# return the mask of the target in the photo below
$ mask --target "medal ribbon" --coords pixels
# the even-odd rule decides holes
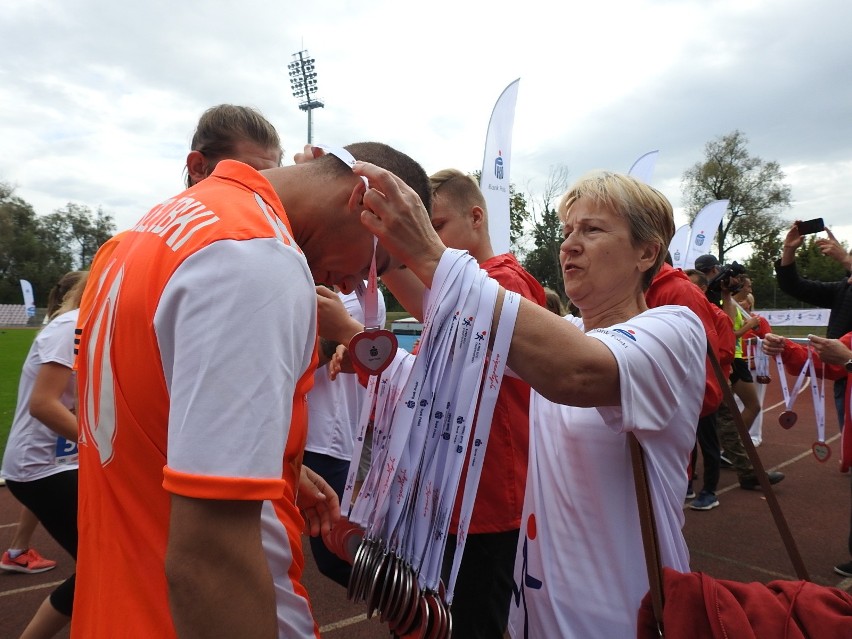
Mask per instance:
[[[808,361],[806,361],[795,382],[792,392],[788,390],[786,375],[780,353],[775,356],[776,365],[779,373],[779,378],[781,385],[786,410],[791,411],[794,403],[804,383],[805,378],[809,368],[810,354],[810,349],[808,355]]]
[[[808,350],[809,355],[808,360],[808,366],[810,374],[810,382],[817,432],[817,441],[825,443],[825,396],[824,389],[825,381],[823,375],[817,381],[816,366],[812,356],[812,350],[809,345]],[[825,366],[822,364],[821,371],[824,375]]]
[[[501,385],[520,302],[520,294],[507,291],[504,298],[494,343],[489,360],[485,383],[473,434],[473,448],[470,455],[460,511],[456,545],[445,601],[451,604],[463,554],[481,475],[492,423],[494,409]]]
[[[459,356],[452,375],[448,378],[450,399],[440,446],[440,456],[435,468],[435,484],[440,483],[432,533],[429,539],[427,569],[422,577],[428,589],[435,590],[439,581],[444,550],[459,483],[474,422],[485,367],[488,344],[498,290],[499,286],[471,259],[465,267],[477,276],[466,296],[465,313],[472,308],[472,314],[463,316],[463,320],[459,328]]]
[[[769,357],[763,350],[762,345],[764,340],[757,336],[755,345],[753,348],[755,368],[756,375],[760,378],[769,378]],[[786,385],[786,377],[781,384]]]

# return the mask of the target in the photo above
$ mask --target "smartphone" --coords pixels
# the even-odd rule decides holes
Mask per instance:
[[[800,235],[804,235],[816,233],[823,231],[825,229],[823,219],[821,218],[817,218],[809,220],[797,222],[798,231]]]

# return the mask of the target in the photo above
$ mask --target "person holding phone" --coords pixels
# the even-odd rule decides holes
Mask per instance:
[[[826,334],[827,339],[836,339],[852,330],[852,278],[848,277],[852,269],[852,257],[843,247],[828,228],[824,228],[828,238],[816,238],[815,242],[823,254],[841,263],[847,271],[847,277],[833,282],[824,282],[802,278],[798,273],[795,261],[795,253],[803,243],[803,237],[809,230],[800,220],[796,220],[791,226],[783,242],[782,256],[775,263],[775,271],[780,290],[799,300],[823,308],[830,308],[830,314]],[[841,429],[844,422],[844,402],[846,378],[835,381],[834,388],[834,396],[839,425]]]

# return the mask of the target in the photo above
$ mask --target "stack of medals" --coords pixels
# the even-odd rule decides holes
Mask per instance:
[[[759,337],[748,339],[748,347],[753,354],[753,358],[755,373],[755,381],[760,384],[769,384],[771,381],[770,372],[770,357],[763,351],[762,344],[763,340]]]
[[[417,357],[399,350],[381,375],[371,377],[342,503],[347,516],[329,536],[333,551],[353,564],[347,595],[351,601],[366,603],[368,618],[377,613],[395,634],[435,638],[450,637],[452,629],[450,606],[491,425],[491,421],[519,305],[519,296],[513,292],[505,295],[491,353],[486,357],[492,333],[492,321],[499,288],[465,251],[446,250],[425,299],[426,319]],[[460,487],[463,493],[453,570],[446,588],[441,579],[441,569],[452,511]],[[373,429],[371,466],[356,499],[348,513],[363,442],[368,426]],[[470,441],[472,445],[464,487],[459,485]]]

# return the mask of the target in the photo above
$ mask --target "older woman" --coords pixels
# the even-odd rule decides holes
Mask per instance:
[[[583,318],[562,318],[522,299],[507,361],[514,372],[531,384],[530,454],[522,532],[516,561],[515,590],[510,628],[513,637],[635,637],[637,609],[648,586],[627,434],[635,434],[644,450],[664,565],[688,571],[688,553],[682,533],[682,499],[687,486],[687,467],[704,390],[705,336],[699,319],[687,308],[673,305],[648,310],[643,293],[663,261],[674,227],[670,203],[659,192],[628,176],[597,172],[584,177],[567,192],[558,206],[565,230],[560,256],[566,294],[580,310]],[[429,287],[445,249],[416,198],[396,177],[369,164],[356,164],[355,171],[369,179],[362,222]]]

